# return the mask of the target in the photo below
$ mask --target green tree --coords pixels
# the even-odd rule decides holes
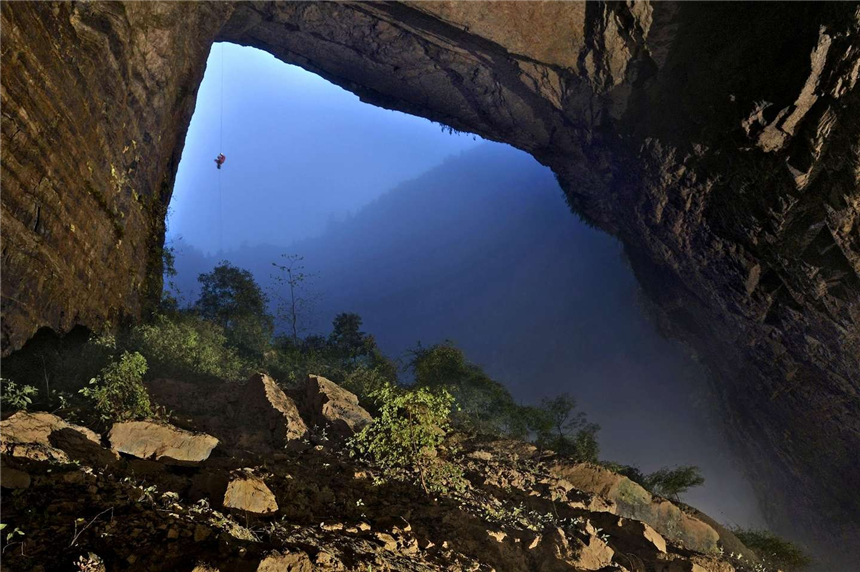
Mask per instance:
[[[522,414],[522,408],[517,405],[508,391],[503,385],[490,378],[480,367],[467,361],[464,353],[450,342],[449,341],[426,348],[419,347],[411,351],[411,358],[408,366],[414,374],[416,387],[443,388],[452,394],[458,407],[452,416],[457,424],[468,429],[494,434],[502,434],[520,438],[525,437],[527,433]]]
[[[175,267],[176,255],[175,247],[166,245],[162,249],[162,272],[163,282],[167,282],[167,288],[163,287],[160,304],[161,312],[166,313],[174,313],[179,311],[182,297],[175,279],[178,273]]]
[[[529,426],[535,433],[539,445],[553,450],[560,454],[572,457],[582,462],[597,462],[599,457],[599,446],[596,435],[600,428],[598,424],[588,423],[585,412],[577,411],[577,401],[566,392],[552,399],[546,398],[541,402],[541,406],[530,411]]]
[[[232,266],[229,262],[223,261],[209,273],[199,274],[198,281],[201,285],[201,294],[195,305],[196,310],[202,317],[214,321],[223,327],[228,340],[244,353],[260,357],[270,345],[273,329],[273,319],[266,311],[268,299],[249,271]]]
[[[704,484],[705,480],[699,467],[690,465],[676,467],[671,469],[665,467],[647,475],[644,480],[644,486],[653,493],[674,500],[679,500],[679,495],[686,492],[691,488]]]
[[[333,322],[333,330],[330,336],[329,341],[331,347],[341,352],[350,358],[354,358],[366,354],[369,346],[375,345],[375,342],[368,343],[367,335],[361,331],[362,319],[358,314],[352,313],[340,313],[335,318]]]

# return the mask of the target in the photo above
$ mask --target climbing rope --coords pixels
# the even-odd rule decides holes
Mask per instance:
[[[220,47],[221,71],[220,100],[219,153],[223,153],[223,111],[224,89],[224,43],[222,42]],[[223,251],[222,200],[221,168],[218,168],[218,218],[217,229],[218,233],[219,257]]]

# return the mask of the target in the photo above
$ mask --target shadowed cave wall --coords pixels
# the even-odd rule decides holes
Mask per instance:
[[[575,212],[621,240],[637,277],[666,333],[690,344],[709,367],[732,436],[777,529],[805,537],[817,534],[824,553],[860,556],[860,337],[860,122],[857,81],[860,74],[860,12],[856,3],[760,4],[498,2],[487,6],[465,3],[7,3],[2,4],[2,343],[4,355],[21,345],[42,325],[61,331],[140,317],[160,288],[160,250],[174,177],[211,43],[219,40],[254,46],[325,77],[373,104],[416,114],[526,150],[554,170]]]

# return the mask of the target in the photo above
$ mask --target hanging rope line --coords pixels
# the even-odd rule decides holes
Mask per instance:
[[[221,43],[221,82],[220,105],[220,133],[219,152],[223,152],[223,110],[224,88],[224,43]]]
[[[221,43],[220,49],[221,63],[220,107],[219,144],[219,158],[223,157],[223,111],[224,89],[224,43]],[[217,226],[219,250],[219,257],[223,252],[222,199],[222,185],[220,163],[218,166],[218,221]]]

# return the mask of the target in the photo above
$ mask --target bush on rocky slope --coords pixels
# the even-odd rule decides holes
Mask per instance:
[[[139,353],[123,352],[116,361],[110,363],[79,392],[92,402],[92,407],[103,422],[114,422],[153,417],[154,413],[147,390],[143,383],[143,377],[147,370],[147,360]]]
[[[414,480],[420,484],[425,493],[445,493],[451,489],[462,490],[464,483],[461,468],[447,458],[442,446],[449,431],[449,417],[454,400],[453,396],[444,389],[432,391],[426,388],[406,390],[385,384],[371,394],[377,405],[379,413],[372,423],[364,428],[349,441],[351,454],[370,459],[380,468],[385,479]]]
[[[765,565],[779,569],[785,572],[797,572],[805,569],[811,565],[812,561],[802,548],[794,543],[778,536],[767,530],[737,527],[732,529],[733,534],[747,547],[755,552]]]

